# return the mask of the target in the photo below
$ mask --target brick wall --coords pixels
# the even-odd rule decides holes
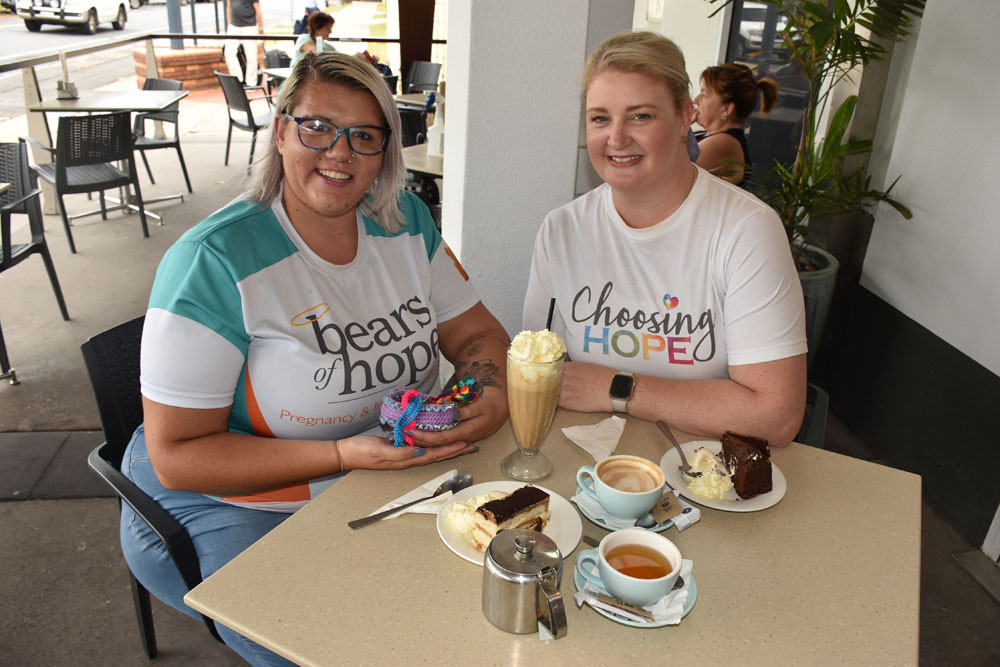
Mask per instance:
[[[215,71],[229,72],[222,54],[222,44],[210,46],[193,46],[178,50],[173,50],[168,47],[154,47],[158,71],[158,77],[183,81],[183,90],[200,90],[218,87],[218,81],[214,74]],[[146,47],[133,48],[133,57],[138,78],[137,84],[141,90],[146,78]],[[259,63],[263,63],[264,48],[262,43],[258,47]]]

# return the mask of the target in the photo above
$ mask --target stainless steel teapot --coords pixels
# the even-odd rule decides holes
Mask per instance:
[[[536,633],[539,620],[543,621],[554,638],[562,638],[567,632],[566,613],[559,587],[561,583],[563,559],[554,541],[538,531],[501,531],[491,542],[485,553],[482,595],[483,613],[491,623],[505,631],[518,634]]]

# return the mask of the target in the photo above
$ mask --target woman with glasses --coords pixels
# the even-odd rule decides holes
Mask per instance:
[[[168,250],[157,271],[144,326],[142,346],[142,389],[145,421],[127,450],[122,470],[187,528],[198,552],[203,575],[208,576],[350,470],[360,468],[392,470],[431,463],[476,451],[474,442],[494,432],[507,418],[504,357],[509,340],[503,328],[481,303],[462,267],[443,241],[425,204],[404,189],[398,111],[381,75],[369,63],[345,54],[306,55],[293,69],[280,94],[268,145],[254,165],[246,194],[188,231]],[[458,378],[475,377],[478,400],[455,411],[457,427],[439,432],[413,431],[414,446],[394,447],[378,425],[379,408],[385,394],[404,388],[430,393],[438,375],[440,353],[453,362]],[[125,507],[121,525],[123,549],[132,572],[156,597],[192,615],[181,599],[187,591],[158,539]],[[283,664],[278,657],[220,626],[224,640],[252,664]],[[386,489],[397,488],[387,473]]]
[[[565,364],[559,404],[566,409],[590,412],[621,411],[649,421],[661,420],[690,433],[718,437],[728,430],[767,438],[773,446],[786,446],[799,430],[805,405],[806,351],[803,296],[784,232],[774,211],[745,191],[696,166],[688,155],[687,138],[694,110],[683,55],[672,41],[647,31],[613,36],[595,50],[586,63],[583,82],[587,148],[592,164],[605,183],[576,200],[548,214],[537,236],[524,309],[524,328],[542,327],[551,297],[556,304],[552,328],[565,336],[570,361]]]

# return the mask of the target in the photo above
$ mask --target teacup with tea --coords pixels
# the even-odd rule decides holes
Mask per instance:
[[[619,599],[642,606],[652,605],[665,596],[672,588],[680,571],[682,559],[679,549],[668,539],[659,534],[640,528],[628,528],[608,534],[597,548],[584,551],[578,556],[576,567],[582,576],[593,584],[600,586]],[[600,576],[593,575],[593,569],[596,564]]]
[[[583,491],[597,500],[606,511],[615,518],[633,520],[650,512],[663,493],[665,482],[663,473],[659,466],[648,460],[637,456],[627,455],[617,455],[605,459],[594,466],[582,466],[577,473],[577,482]]]

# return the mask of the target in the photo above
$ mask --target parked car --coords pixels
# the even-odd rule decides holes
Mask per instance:
[[[29,31],[38,32],[43,24],[52,24],[68,26],[78,26],[84,33],[95,34],[100,23],[110,23],[115,30],[123,30],[127,19],[125,4],[127,0],[16,0],[16,12],[24,21],[26,27]]]
[[[739,27],[741,48],[743,54],[760,51],[763,47],[763,35],[765,24],[769,22],[773,23],[775,31],[772,45],[770,50],[780,50],[783,46],[783,32],[787,24],[787,18],[780,14],[773,13],[769,19],[768,14],[768,7],[765,3],[747,1],[743,5],[741,22]]]

